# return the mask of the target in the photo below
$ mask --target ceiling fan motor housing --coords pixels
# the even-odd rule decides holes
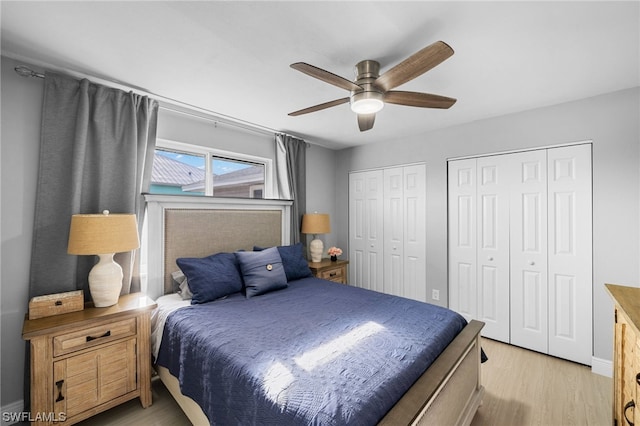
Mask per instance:
[[[373,60],[365,60],[358,63],[355,67],[356,78],[355,83],[363,89],[351,91],[350,104],[353,111],[359,114],[369,114],[377,112],[385,105],[383,101],[384,95],[374,84],[375,80],[379,77],[380,66],[378,62]]]

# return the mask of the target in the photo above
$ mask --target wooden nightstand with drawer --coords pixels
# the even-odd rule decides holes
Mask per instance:
[[[151,388],[150,313],[156,306],[155,302],[140,293],[121,296],[117,305],[103,308],[96,308],[87,303],[84,310],[31,320],[25,319],[22,336],[30,342],[31,372],[31,418],[36,420],[32,424],[73,424],[127,401],[139,397],[143,408],[152,404]]]
[[[347,284],[347,266],[349,262],[346,260],[331,261],[330,259],[322,259],[321,262],[309,262],[309,267],[315,277],[324,279],[344,284]]]

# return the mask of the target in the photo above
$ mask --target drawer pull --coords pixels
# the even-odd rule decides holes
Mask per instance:
[[[333,272],[328,275],[331,277],[335,277],[337,274],[337,272]]]
[[[623,415],[629,426],[634,426],[634,423],[629,420],[627,416],[627,410],[630,408],[634,408],[635,406],[635,402],[632,400],[628,402],[624,407]]]
[[[636,382],[639,386],[640,384],[640,374],[639,372],[636,376]]]
[[[62,388],[64,381],[65,380],[60,380],[55,382],[58,392],[58,395],[55,401],[55,402],[59,402],[63,400],[64,400],[64,396],[62,394]]]
[[[109,329],[108,331],[103,334],[103,335],[95,337],[93,336],[88,336],[86,337],[86,341],[89,342],[98,339],[106,337],[108,337],[111,335],[111,331]]]

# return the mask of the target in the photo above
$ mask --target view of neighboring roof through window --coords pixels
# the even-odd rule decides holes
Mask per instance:
[[[211,181],[211,195],[217,197],[264,198],[265,172],[264,164],[210,155],[157,148],[155,152],[150,192],[154,194],[175,194],[199,196],[208,195],[207,186],[207,179]],[[210,167],[206,167],[207,157],[210,157]]]

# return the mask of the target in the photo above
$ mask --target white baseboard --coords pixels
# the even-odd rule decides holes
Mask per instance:
[[[602,375],[608,377],[613,378],[613,362],[609,360],[602,359],[594,357],[592,357],[592,372],[596,374]]]
[[[1,416],[2,426],[8,426],[16,423],[16,417],[20,415],[23,411],[24,404],[23,400],[19,400],[1,407]]]

